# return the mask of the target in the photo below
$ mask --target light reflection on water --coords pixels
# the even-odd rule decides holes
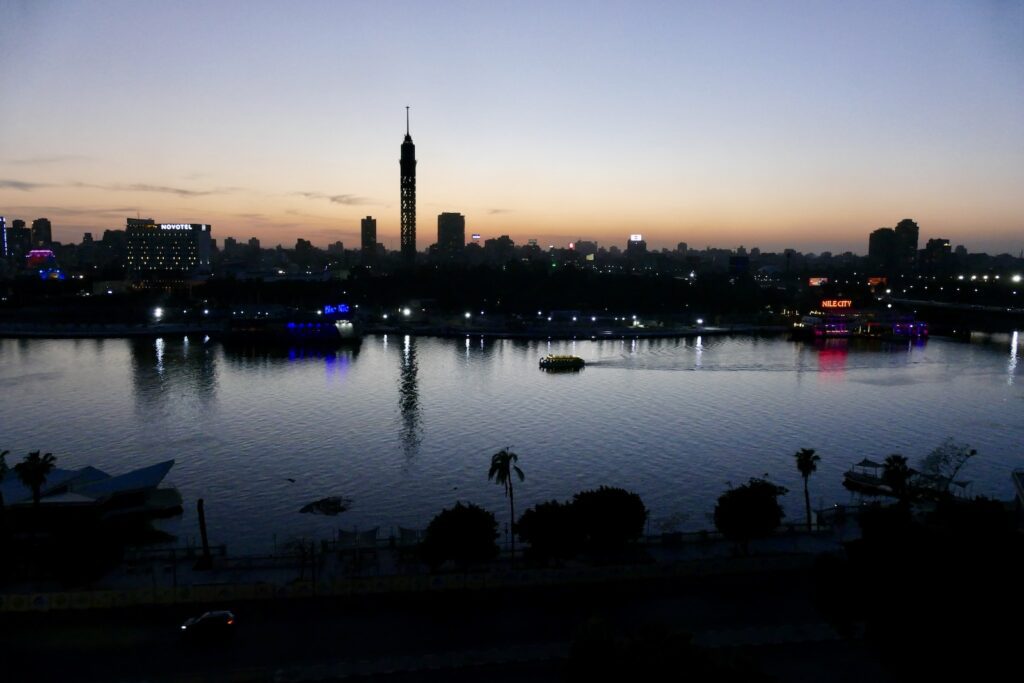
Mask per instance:
[[[799,520],[801,483],[791,457],[800,447],[815,447],[824,459],[810,482],[813,504],[848,501],[840,475],[854,461],[900,451],[915,462],[948,435],[973,445],[981,455],[969,465],[975,493],[1011,497],[1009,471],[1023,465],[1024,397],[1017,378],[1017,334],[967,344],[935,339],[924,345],[857,344],[834,340],[822,346],[761,337],[697,337],[692,339],[560,341],[370,337],[358,349],[270,351],[226,348],[210,340],[0,340],[0,417],[5,447],[18,455],[41,447],[67,466],[91,464],[114,473],[169,458],[178,460],[169,480],[181,489],[189,509],[178,525],[181,535],[193,536],[195,499],[205,497],[212,536],[238,550],[267,551],[273,536],[330,536],[336,527],[423,526],[439,508],[469,499],[502,514],[501,490],[485,479],[490,455],[508,445],[519,454],[528,479],[516,491],[520,506],[569,495],[583,488],[613,483],[638,491],[652,511],[652,531],[665,521],[685,519],[680,528],[701,528],[724,486],[767,473],[788,488],[787,513]],[[336,519],[297,514],[302,504],[329,494],[354,498],[353,509]],[[537,360],[548,353],[574,353],[589,361],[582,372],[549,374],[537,370]]]

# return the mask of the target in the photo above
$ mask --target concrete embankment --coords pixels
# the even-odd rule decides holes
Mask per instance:
[[[0,337],[17,338],[113,338],[136,337],[147,338],[165,336],[190,335],[215,335],[223,332],[223,326],[206,324],[103,324],[17,323],[1,323],[0,328]]]

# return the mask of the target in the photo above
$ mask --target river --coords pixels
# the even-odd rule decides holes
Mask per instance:
[[[368,337],[359,349],[324,352],[233,350],[201,337],[136,340],[0,340],[0,449],[10,449],[9,465],[31,450],[53,452],[62,468],[92,465],[114,474],[171,458],[177,461],[168,478],[184,496],[186,513],[168,526],[184,543],[196,538],[195,499],[205,498],[211,541],[227,543],[231,552],[264,552],[294,537],[331,537],[335,529],[423,527],[437,511],[458,501],[471,501],[494,511],[504,527],[508,510],[501,488],[486,479],[490,455],[506,446],[518,453],[526,478],[516,489],[517,509],[607,483],[639,492],[651,512],[649,531],[708,529],[716,497],[728,487],[765,474],[791,491],[783,500],[788,517],[798,523],[803,515],[802,487],[792,453],[812,447],[823,457],[809,484],[814,506],[852,502],[841,482],[842,472],[864,456],[879,460],[897,451],[915,463],[949,436],[979,451],[962,473],[973,493],[1009,499],[1013,494],[1010,471],[1024,465],[1024,391],[1018,366],[1018,336],[975,337],[970,343],[934,338],[922,344],[892,345],[834,342],[827,346],[790,342],[785,337],[713,336],[677,339],[558,342],[380,335]],[[297,513],[304,504],[331,494],[352,498],[352,509],[334,518]],[[589,362],[582,372],[550,374],[538,369],[538,358],[548,353],[573,353]]]

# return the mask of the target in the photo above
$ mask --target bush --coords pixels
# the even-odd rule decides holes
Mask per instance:
[[[727,538],[740,543],[745,550],[749,540],[770,535],[779,525],[783,516],[783,510],[777,500],[778,496],[786,494],[788,490],[763,479],[752,478],[748,483],[727,491],[719,497],[714,512],[714,522],[717,529]]]
[[[577,552],[579,544],[579,534],[573,516],[573,507],[569,504],[552,500],[535,506],[526,510],[516,525],[517,536],[529,546],[527,555],[542,561],[572,557]]]
[[[630,542],[639,538],[643,532],[648,513],[641,499],[637,494],[618,488],[602,486],[596,490],[585,491],[575,494],[572,503],[573,515],[581,543],[584,548],[591,551],[605,552],[620,549]]]
[[[433,570],[439,567],[445,562],[451,559],[460,568],[494,559],[498,555],[499,549],[496,540],[498,536],[498,526],[494,514],[475,505],[458,503],[453,508],[442,510],[428,525],[421,547],[422,556]]]

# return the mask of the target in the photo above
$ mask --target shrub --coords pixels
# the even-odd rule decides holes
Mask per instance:
[[[763,479],[751,478],[748,483],[728,490],[719,497],[714,512],[714,520],[716,528],[729,539],[740,543],[745,550],[749,540],[770,535],[779,525],[783,516],[783,510],[777,499],[788,490]]]
[[[595,490],[585,491],[576,494],[572,500],[573,515],[582,545],[586,550],[602,552],[619,549],[640,537],[643,532],[648,513],[641,499],[637,494],[618,488],[603,486]]]
[[[499,549],[496,540],[498,536],[498,526],[494,514],[475,505],[458,503],[452,508],[443,510],[431,521],[426,530],[421,550],[424,559],[434,570],[450,559],[460,568],[494,559],[498,555]]]
[[[529,544],[528,555],[540,560],[561,559],[573,556],[579,548],[579,533],[575,524],[572,505],[552,500],[535,506],[526,510],[516,525],[517,534],[521,540]]]

